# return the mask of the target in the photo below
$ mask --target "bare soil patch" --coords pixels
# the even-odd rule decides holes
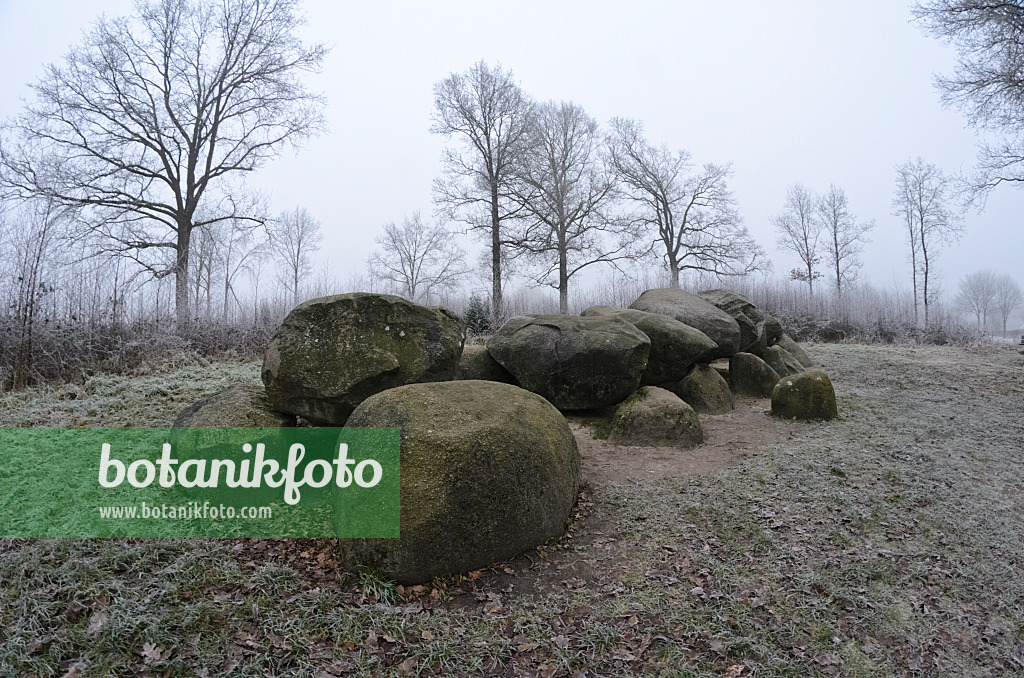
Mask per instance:
[[[768,416],[771,401],[764,399],[736,397],[736,409],[723,415],[700,415],[705,434],[705,442],[692,450],[666,447],[624,446],[614,445],[596,436],[594,426],[570,420],[582,457],[584,479],[595,486],[626,481],[647,481],[664,478],[693,476],[723,470],[737,465],[784,439],[789,433],[786,423]]]

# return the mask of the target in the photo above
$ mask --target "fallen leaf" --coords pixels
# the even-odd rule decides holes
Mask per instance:
[[[106,622],[108,616],[105,611],[100,611],[93,614],[90,618],[89,624],[86,632],[90,635],[94,635],[100,631]]]
[[[159,661],[163,654],[163,649],[152,643],[145,643],[141,654],[146,664],[150,664]]]
[[[400,663],[397,668],[398,673],[405,676],[412,675],[416,669],[418,662],[418,658],[413,656],[407,658]]]

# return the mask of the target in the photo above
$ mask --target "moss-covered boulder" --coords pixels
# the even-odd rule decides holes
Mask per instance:
[[[435,577],[474,570],[515,556],[564,532],[580,485],[580,458],[575,439],[562,414],[543,398],[514,386],[487,381],[456,381],[444,383],[414,384],[386,391],[365,400],[350,416],[348,426],[401,428],[401,480],[400,501],[401,537],[397,539],[340,540],[341,559],[347,567],[369,566],[399,583],[421,583]]]
[[[706,300],[685,291],[673,288],[646,290],[629,308],[667,316],[701,331],[719,346],[706,360],[721,357],[728,357],[739,350],[741,338],[740,328],[735,319]]]
[[[591,306],[580,314],[585,317],[598,316],[612,316],[627,321],[649,337],[652,344],[647,366],[641,378],[642,385],[653,385],[681,379],[695,362],[706,360],[718,349],[717,344],[701,331],[667,316],[630,309],[608,306]]]
[[[804,368],[798,360],[792,355],[776,344],[775,346],[759,349],[754,353],[763,360],[779,374],[780,378],[803,372]]]
[[[455,380],[483,380],[514,384],[515,380],[510,373],[494,360],[483,344],[474,344],[465,346],[456,370]]]
[[[806,420],[829,420],[838,417],[836,398],[833,386],[826,373],[819,371],[809,371],[779,380],[772,394],[772,404],[771,413],[779,417]]]
[[[355,293],[314,299],[299,305],[289,313],[272,339],[265,354],[262,375],[268,396],[276,409],[298,415],[318,425],[342,425],[360,401],[380,391],[415,382],[447,381],[454,377],[465,339],[465,323],[454,313],[441,307],[425,307],[391,295]]]
[[[674,447],[686,449],[699,445],[704,439],[703,430],[697,414],[689,405],[670,391],[658,387],[644,386],[618,406],[612,420],[608,440],[615,445]]]
[[[487,341],[487,349],[493,358],[507,370],[523,388],[541,395],[561,410],[593,409],[617,404],[626,398],[638,387],[650,354],[651,342],[647,336],[630,323],[613,316],[582,317],[563,315],[514,316]]]
[[[745,353],[738,353],[731,357],[729,369],[730,379],[730,385],[734,393],[760,398],[770,398],[774,388],[780,377],[777,372],[764,361],[753,354]]]
[[[696,364],[682,380],[662,386],[673,392],[697,412],[705,414],[724,414],[735,408],[734,399],[727,380],[714,368],[706,364]]]
[[[785,350],[797,359],[804,368],[810,368],[814,366],[813,361],[801,346],[787,334],[782,334],[776,344]]]
[[[296,426],[296,417],[291,414],[280,412],[274,409],[263,388],[257,385],[240,383],[230,386],[196,402],[184,409],[176,418],[171,426],[178,427],[264,427],[269,428]]]

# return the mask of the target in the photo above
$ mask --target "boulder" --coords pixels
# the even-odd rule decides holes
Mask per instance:
[[[710,414],[723,414],[734,409],[734,400],[727,381],[716,369],[709,365],[703,364],[698,364],[680,381],[662,386],[674,393],[699,413]]]
[[[797,359],[803,367],[808,368],[813,367],[814,363],[809,356],[799,344],[787,334],[782,334],[777,343],[781,348],[785,350]]]
[[[561,410],[593,409],[616,404],[627,398],[639,385],[642,373],[646,367],[651,346],[650,338],[631,324],[614,316],[595,316],[539,315],[530,317],[522,316],[512,318],[487,341],[487,349],[493,358],[507,370],[523,388],[541,395]]]
[[[170,441],[179,460],[212,458],[227,459],[240,464],[245,456],[241,451],[241,444],[246,443],[257,445],[263,443],[269,451],[267,458],[285,465],[287,458],[275,431],[296,426],[296,416],[274,410],[262,387],[250,384],[235,384],[196,402],[183,410],[174,421]],[[221,487],[214,491],[207,489],[178,487],[183,495],[195,500],[213,499],[228,506],[236,507],[268,504],[281,499],[281,490],[264,484],[257,488],[235,488]],[[229,427],[237,429],[259,428],[266,429],[258,436],[242,429],[230,432],[212,431],[208,427]]]
[[[796,358],[777,345],[757,350],[755,354],[763,360],[779,374],[780,378],[803,372],[804,368]]]
[[[471,571],[512,557],[564,533],[581,482],[580,457],[575,439],[562,414],[543,398],[512,385],[473,380],[408,385],[377,394],[364,401],[350,416],[348,426],[401,427],[400,539],[342,539],[339,544],[343,563],[348,567],[371,566],[386,578],[405,584],[422,583],[435,577]]]
[[[483,344],[474,344],[465,346],[456,370],[455,380],[480,380],[514,384],[515,380],[510,373],[494,360]]]
[[[608,440],[612,444],[630,446],[661,446],[687,449],[699,445],[704,439],[703,429],[694,409],[669,390],[649,386],[641,388],[618,407],[612,420]]]
[[[777,372],[761,359],[750,353],[736,353],[730,360],[729,368],[731,387],[735,393],[760,398],[771,397],[774,388],[780,377]]]
[[[773,345],[782,334],[781,324],[777,320],[760,310],[746,297],[727,289],[713,289],[700,292],[698,296],[708,301],[734,318],[740,327],[741,331],[740,351],[751,352],[756,347],[766,348]]]
[[[184,409],[173,422],[172,427],[260,427],[265,428],[292,427],[296,425],[296,417],[290,414],[279,412],[274,409],[263,388],[249,384],[235,384],[198,401]]]
[[[301,304],[291,311],[273,337],[266,351],[262,372],[267,394],[276,409],[298,415],[317,425],[342,425],[356,406],[366,398],[381,391],[410,383],[450,380],[454,377],[465,339],[465,324],[455,313],[443,308],[422,306],[392,295],[355,293],[314,299]]]
[[[701,331],[719,346],[706,360],[720,357],[728,357],[739,350],[741,334],[738,322],[728,314],[707,301],[693,294],[674,288],[663,288],[646,290],[629,308],[667,316]]]
[[[707,301],[728,314],[736,320],[739,326],[741,334],[740,343],[740,350],[744,350],[755,343],[757,339],[757,324],[764,318],[751,301],[744,296],[727,289],[713,289],[700,292],[696,295]]]
[[[647,365],[641,379],[643,385],[659,384],[681,379],[693,364],[708,359],[717,349],[717,344],[699,330],[666,316],[636,310],[607,306],[592,306],[582,312],[581,316],[614,316],[626,321],[648,336],[651,342],[651,349]]]
[[[828,420],[836,418],[838,414],[834,388],[828,376],[822,371],[808,371],[779,380],[772,394],[772,404],[771,413],[777,416],[805,420]]]

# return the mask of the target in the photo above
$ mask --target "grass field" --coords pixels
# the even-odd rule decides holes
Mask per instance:
[[[808,352],[831,375],[839,396],[840,419],[829,423],[783,422],[766,418],[767,401],[745,401],[731,420],[706,417],[710,438],[697,463],[667,464],[664,451],[612,450],[580,431],[587,483],[569,536],[508,563],[422,587],[400,588],[373,576],[340,574],[331,540],[0,540],[0,676],[355,676],[359,675],[658,676],[1024,676],[1024,357],[1012,349],[843,345],[812,345]],[[257,380],[256,363],[181,364],[134,377],[94,377],[83,386],[41,388],[0,396],[0,423],[7,425],[166,425],[183,406],[233,380]],[[647,474],[646,452],[659,472]]]

